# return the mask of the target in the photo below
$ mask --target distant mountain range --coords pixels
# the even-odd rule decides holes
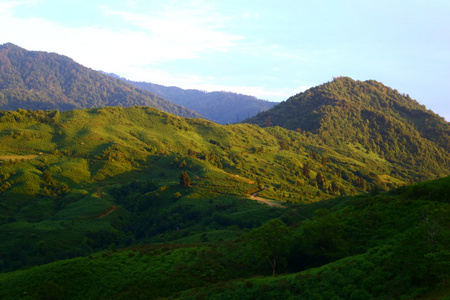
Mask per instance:
[[[249,96],[228,92],[205,92],[197,90],[185,90],[175,87],[168,87],[150,83],[130,81],[113,74],[108,74],[92,70],[77,63],[68,57],[52,53],[37,51],[29,51],[10,43],[0,45],[0,109],[8,110],[23,109],[49,109],[70,110],[78,108],[92,108],[108,106],[120,106],[127,107],[137,105],[150,106],[179,116],[205,118],[222,124],[239,122],[269,108],[273,107],[276,103],[262,100]]]
[[[184,117],[202,117],[198,113],[173,103],[150,92],[136,88],[132,85],[85,67],[62,55],[38,51],[28,51],[13,44],[0,44],[0,109],[7,110],[25,109],[42,110],[50,109],[69,110],[83,108],[91,108],[109,106],[122,106],[127,107],[136,105],[149,106]]]
[[[245,95],[229,92],[220,91],[208,92],[192,89],[182,89],[178,87],[171,86],[169,87],[152,83],[131,81],[110,73],[108,75],[122,80],[133,85],[138,88],[149,91],[159,96],[197,112],[203,116],[215,122],[222,124],[235,123],[254,116],[258,113],[274,107],[277,103],[259,99],[252,96]]]

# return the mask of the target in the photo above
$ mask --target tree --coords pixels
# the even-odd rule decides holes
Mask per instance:
[[[332,181],[331,184],[331,191],[333,194],[337,194],[339,190],[339,186],[338,185],[336,182],[337,181]]]
[[[290,251],[288,237],[289,231],[285,223],[278,219],[272,219],[261,226],[261,227],[254,229],[249,233],[250,243],[254,254],[257,259],[267,259],[271,265],[272,271],[272,275],[275,276],[276,272],[277,264],[281,261],[285,260]]]
[[[320,171],[319,171],[316,176],[316,180],[317,184],[320,189],[323,189],[325,180],[324,179],[324,178]]]
[[[365,190],[365,180],[363,178],[358,176],[356,180],[356,184],[360,189]]]
[[[289,146],[288,142],[284,141],[282,141],[281,140],[280,145],[281,150],[289,150]]]
[[[190,187],[190,185],[191,181],[189,176],[187,172],[183,171],[182,170],[179,177],[180,181],[180,185],[183,187]]]
[[[346,228],[345,222],[344,222],[326,208],[316,209],[312,220],[303,226],[303,232],[301,236],[302,247],[302,251],[307,255],[309,260],[316,263],[321,264],[334,260],[346,255],[347,253],[348,244],[345,238]]]
[[[309,178],[310,174],[310,169],[308,164],[306,162],[303,166],[303,175],[307,178]]]
[[[263,190],[264,188],[264,184],[263,186],[261,179],[259,177],[255,180],[257,181],[257,185],[259,190]]]

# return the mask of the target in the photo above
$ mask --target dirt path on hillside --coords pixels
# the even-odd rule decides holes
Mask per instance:
[[[230,177],[239,179],[249,184],[254,184],[254,181],[252,181],[246,178],[241,177],[238,175],[236,175],[228,173],[230,176]]]
[[[258,194],[262,191],[266,190],[269,187],[265,186],[263,190],[256,192],[250,195],[250,198],[257,201],[262,202],[272,207],[286,208],[286,207],[282,205],[277,203],[270,200],[259,197],[258,198]]]
[[[116,207],[117,206],[113,206],[109,211],[97,217],[97,219],[100,218],[102,218],[110,214],[114,211],[115,211]]]
[[[232,178],[233,178],[241,180],[249,184],[254,184],[254,181],[248,179],[243,177],[241,177],[238,175],[229,173],[223,170],[220,170],[224,173],[228,175],[229,175],[230,180]]]
[[[286,208],[286,206],[284,206],[271,200],[259,197],[258,194],[263,191],[268,189],[267,185],[261,190],[251,194],[249,197],[253,200],[255,200],[266,204],[270,206],[271,207]],[[241,177],[239,175],[228,173],[223,170],[221,171],[229,175],[229,180],[233,179],[234,180],[238,180],[243,181],[249,184],[254,184],[255,182],[247,178]],[[194,174],[194,178],[197,180],[200,180],[204,178],[202,178]]]

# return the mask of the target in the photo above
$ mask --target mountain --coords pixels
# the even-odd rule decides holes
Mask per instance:
[[[200,115],[179,105],[173,103],[147,91],[136,89],[133,85],[127,84],[120,80],[112,78],[101,73],[82,66],[66,56],[50,53],[35,51],[29,51],[9,43],[0,46],[0,109],[6,110],[25,109],[50,109],[69,110],[79,108],[88,108],[108,106],[127,106],[142,105],[149,106],[185,117],[201,117]]]
[[[346,77],[339,77],[330,82],[310,89],[292,97],[273,108],[245,121],[262,126],[280,126],[310,134],[326,144],[335,148],[344,149],[354,148],[378,155],[389,162],[401,164],[426,172],[431,168],[436,169],[435,176],[440,176],[450,169],[449,161],[450,141],[450,124],[438,115],[427,109],[416,101],[376,81],[372,80],[362,82]],[[419,180],[421,176],[416,176],[413,171],[409,174]]]
[[[126,82],[131,84],[141,89],[149,91],[173,102],[188,108],[211,120],[222,124],[235,123],[253,116],[262,111],[268,110],[278,103],[258,99],[252,96],[245,95],[229,92],[218,91],[212,92],[208,92],[192,89],[183,89],[176,87],[169,87],[152,83],[131,81],[121,78]]]

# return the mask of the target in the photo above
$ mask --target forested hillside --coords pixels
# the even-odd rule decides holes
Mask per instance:
[[[29,51],[9,43],[0,45],[0,109],[6,110],[27,109],[50,109],[69,110],[77,108],[88,108],[108,106],[121,106],[125,107],[137,105],[143,105],[157,108],[161,110],[185,117],[200,117],[200,115],[179,105],[173,103],[147,91],[137,89],[133,85],[127,84],[122,81],[85,67],[64,56],[53,53],[34,51]]]
[[[201,115],[215,122],[222,124],[235,123],[254,116],[258,113],[270,109],[278,103],[262,100],[251,96],[222,91],[208,92],[192,89],[183,89],[176,87],[169,87],[151,83],[131,81],[124,79],[127,82],[141,89],[147,90],[173,102],[195,111]]]
[[[28,296],[39,299],[117,299],[170,297],[193,298],[203,295],[211,297],[251,298],[265,290],[268,299],[285,299],[290,295],[321,295],[325,297],[394,298],[400,295],[411,297],[441,289],[447,277],[449,219],[449,177],[430,183],[394,189],[411,183],[417,177],[431,179],[438,173],[449,176],[448,170],[435,169],[433,163],[425,173],[413,166],[390,162],[361,148],[338,149],[324,144],[316,135],[275,127],[263,128],[249,124],[220,125],[201,119],[183,118],[151,108],[134,106],[129,108],[111,107],[65,111],[0,111],[0,271],[0,296],[4,300]],[[315,278],[323,278],[318,286]],[[271,276],[282,273],[291,275]]]
[[[292,97],[268,111],[262,113],[246,121],[263,127],[278,126],[314,135],[324,143],[334,148],[356,147],[368,152],[372,152],[391,163],[406,165],[420,172],[426,172],[433,168],[438,171],[434,176],[442,176],[441,171],[450,169],[449,161],[450,141],[450,124],[441,117],[424,107],[407,95],[403,95],[392,89],[374,80],[362,82],[346,77],[339,77],[330,82],[311,89]],[[419,180],[423,178],[410,173]]]
[[[312,204],[297,205],[278,209],[279,216],[228,241],[208,239],[214,235],[206,232],[183,242],[146,245],[117,249],[112,238],[109,249],[92,255],[59,261],[14,272],[0,274],[0,298],[5,299],[19,299],[25,297],[33,299],[266,299],[447,299],[450,288],[448,283],[450,258],[450,206],[449,197],[450,177],[436,181],[400,188],[387,193],[344,198]],[[37,251],[45,254],[53,249],[42,241],[33,246]],[[108,238],[105,231],[103,239],[90,237],[83,242],[86,247]],[[275,211],[264,213],[260,208],[260,215],[266,218],[277,215]],[[91,226],[107,223],[101,219],[91,219]],[[252,214],[245,214],[238,217],[243,221],[254,216],[254,209]],[[109,222],[118,223],[121,219],[108,214]],[[109,230],[110,236],[118,230]],[[35,227],[40,228],[41,224],[35,222]],[[231,231],[231,227],[221,232]],[[224,203],[215,202],[223,207]]]

